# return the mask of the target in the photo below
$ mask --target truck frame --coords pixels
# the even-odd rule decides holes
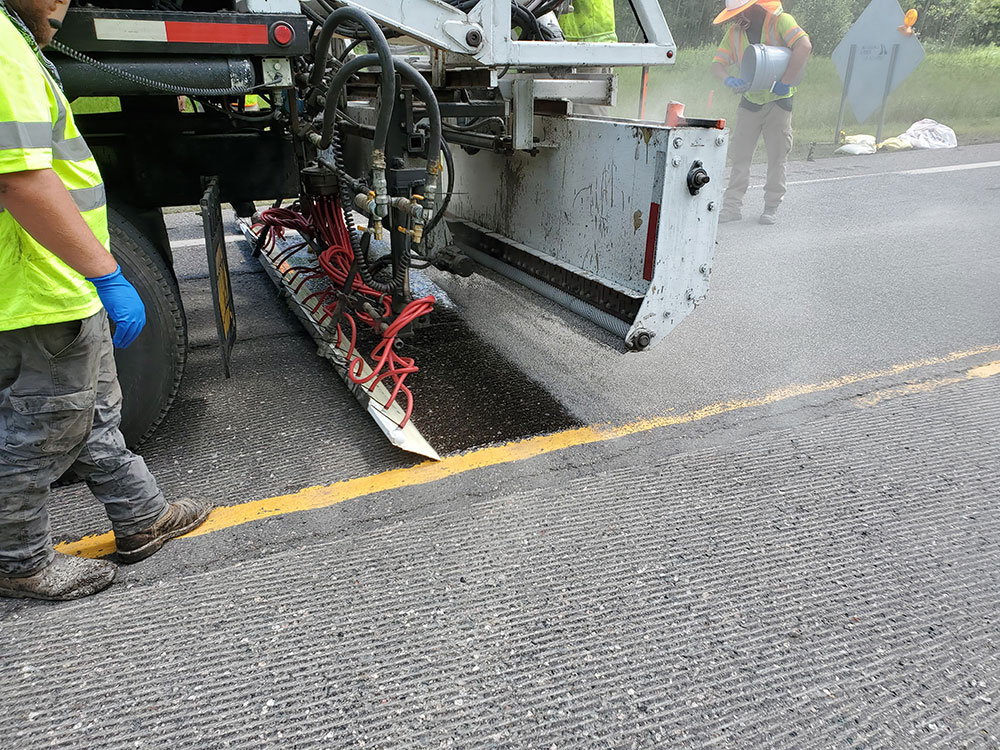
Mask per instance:
[[[117,97],[121,110],[76,117],[102,169],[108,193],[113,252],[147,304],[149,326],[134,346],[117,354],[125,398],[123,431],[136,444],[159,424],[178,390],[186,356],[186,326],[161,208],[202,205],[224,364],[236,335],[218,204],[232,203],[260,260],[335,369],[395,444],[434,457],[412,424],[413,398],[404,380],[417,366],[398,351],[433,312],[433,297],[413,298],[410,276],[426,266],[464,275],[475,269],[507,276],[617,336],[625,350],[650,348],[694,309],[708,290],[728,132],[723,121],[684,119],[682,106],[663,124],[607,117],[618,93],[614,67],[669,65],[677,50],[656,0],[630,1],[645,41],[629,44],[574,43],[555,39],[535,17],[565,4],[551,0],[339,0],[186,0],[143,2],[108,0],[99,7],[74,7],[56,39],[54,59],[69,97]],[[246,95],[263,97],[263,109],[246,109]],[[178,95],[195,103],[194,111],[181,111]],[[257,212],[258,201],[272,201],[272,208]]]

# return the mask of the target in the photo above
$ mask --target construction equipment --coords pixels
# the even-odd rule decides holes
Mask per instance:
[[[124,8],[115,0],[113,8],[75,8],[58,36],[59,65],[70,96],[120,96],[122,112],[80,117],[81,126],[102,166],[113,203],[148,240],[146,250],[170,262],[159,207],[202,202],[224,363],[236,334],[219,219],[219,200],[233,202],[245,217],[244,230],[270,275],[337,371],[396,445],[435,457],[413,426],[414,397],[405,381],[418,364],[398,351],[398,342],[415,335],[434,309],[434,295],[414,296],[410,276],[428,266],[463,275],[482,267],[511,278],[616,335],[627,349],[642,350],[656,343],[694,309],[708,291],[728,132],[721,121],[678,120],[665,125],[579,113],[616,104],[617,78],[610,67],[669,65],[677,52],[657,0],[631,0],[644,43],[594,44],[559,41],[538,18],[564,2],[493,0],[313,0],[179,0],[174,7]],[[174,395],[162,386],[156,414],[130,428],[136,438],[157,421]],[[176,298],[162,317],[161,336],[177,338]],[[265,104],[251,112],[242,102],[246,94],[258,95]],[[176,94],[195,102],[194,112],[179,111]],[[256,214],[249,201],[275,200],[273,207]]]

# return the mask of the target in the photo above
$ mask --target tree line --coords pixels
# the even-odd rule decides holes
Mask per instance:
[[[908,4],[903,2],[903,11],[914,7],[919,13],[916,29],[922,41],[949,48],[963,46],[1000,44],[1000,0],[914,0]],[[829,55],[871,0],[784,0],[784,6],[808,32],[817,53]],[[723,34],[720,28],[712,25],[712,20],[724,6],[723,0],[659,0],[677,45],[686,47],[717,43]],[[619,41],[633,41],[639,28],[627,0],[616,0]]]

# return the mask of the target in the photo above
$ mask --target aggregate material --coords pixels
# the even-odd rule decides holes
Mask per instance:
[[[853,404],[800,425],[667,457],[648,435],[590,446],[481,472],[486,492],[468,493],[460,476],[415,491],[438,499],[419,513],[401,513],[356,529],[350,537],[271,554],[213,571],[110,592],[69,606],[24,608],[0,621],[0,736],[9,748],[640,747],[997,747],[1000,743],[1000,547],[997,490],[1000,471],[1000,380],[994,376],[859,408]],[[205,544],[203,537],[174,544]]]

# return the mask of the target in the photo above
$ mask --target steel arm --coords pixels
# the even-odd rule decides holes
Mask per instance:
[[[468,15],[440,0],[342,0],[336,4],[356,7],[365,11],[378,21],[422,42],[442,50],[470,57],[485,65],[493,67],[512,65],[527,67],[587,67],[638,66],[668,64],[673,62],[676,48],[664,16],[657,0],[631,0],[636,16],[647,42],[635,44],[518,41],[511,38],[511,12],[509,0],[482,0]]]

